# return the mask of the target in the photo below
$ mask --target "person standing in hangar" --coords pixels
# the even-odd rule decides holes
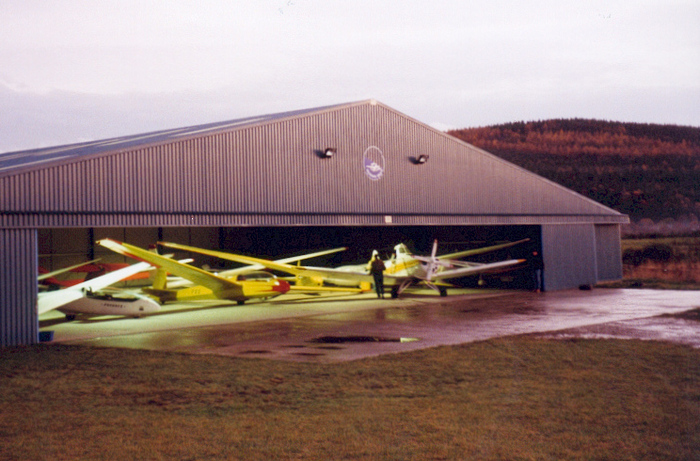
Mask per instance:
[[[532,256],[529,262],[531,267],[532,273],[532,279],[534,287],[533,292],[539,293],[544,291],[544,286],[543,273],[544,265],[542,257],[537,250],[532,252]]]
[[[372,257],[368,265],[368,269],[372,277],[373,275],[375,288],[378,298],[384,298],[384,271],[386,268],[384,263],[381,259],[377,250],[373,250]]]

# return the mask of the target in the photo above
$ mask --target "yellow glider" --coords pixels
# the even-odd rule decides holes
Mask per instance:
[[[491,252],[511,247],[526,242],[529,238],[518,241],[443,255],[436,257],[437,240],[434,244],[431,257],[423,257],[412,255],[402,243],[395,247],[396,254],[391,260],[387,261],[384,276],[385,286],[392,286],[392,297],[396,297],[409,286],[421,283],[438,291],[442,296],[446,295],[446,284],[442,280],[489,272],[495,272],[525,262],[521,259],[514,259],[486,264],[454,260],[457,258]],[[361,286],[373,283],[373,277],[365,272],[294,265],[247,256],[212,250],[207,250],[169,242],[158,242],[162,246],[216,257],[245,264],[257,264],[272,270],[276,270],[294,275],[298,280],[309,281],[320,284],[324,281],[341,285],[350,284]],[[341,290],[345,288],[335,288]]]
[[[250,299],[257,298],[267,298],[281,295],[288,292],[291,285],[286,281],[278,279],[270,274],[267,278],[259,277],[240,280],[240,275],[233,278],[224,278],[187,264],[182,263],[135,246],[109,239],[101,239],[97,243],[115,252],[134,259],[147,262],[157,267],[161,267],[171,273],[191,281],[200,286],[191,288],[190,290],[200,290],[199,299],[214,297],[220,299],[233,300],[241,304]]]
[[[328,272],[334,269],[311,268],[307,266],[287,264],[291,262],[345,250],[347,248],[339,248],[297,257],[278,260],[268,260],[260,258],[240,256],[229,253],[167,242],[159,242],[157,244],[170,248],[206,255],[226,260],[252,265],[245,268],[234,269],[225,273],[246,274],[251,268],[276,270],[296,276],[296,284],[290,286],[289,291],[307,293],[332,292],[363,292],[369,290],[369,284],[373,280],[371,276],[365,274],[363,280],[366,284],[358,288],[357,285],[350,287],[335,287],[323,286],[323,281],[328,278]],[[344,271],[337,271],[344,275],[348,273]]]
[[[292,274],[300,281],[317,285],[315,288],[325,291],[365,291],[352,288],[343,288],[325,287],[319,286],[323,281],[335,274],[350,279],[354,282],[365,282],[372,283],[373,279],[371,275],[344,271],[335,269],[319,268],[306,266],[286,264],[281,262],[213,250],[209,250],[170,242],[158,242],[158,244],[168,248],[172,248],[215,257],[245,264],[254,264],[269,269]],[[304,287],[304,289],[309,289],[313,287]]]

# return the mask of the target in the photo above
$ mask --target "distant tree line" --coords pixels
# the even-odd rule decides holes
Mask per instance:
[[[638,266],[648,261],[657,262],[668,262],[672,260],[674,256],[672,248],[668,245],[662,244],[653,244],[641,249],[626,249],[623,253],[622,257],[623,263],[635,266]]]
[[[630,216],[634,222],[645,218],[655,220],[687,216],[700,216],[700,128],[669,125],[626,123],[579,119],[518,122],[492,126],[448,131],[454,136]]]

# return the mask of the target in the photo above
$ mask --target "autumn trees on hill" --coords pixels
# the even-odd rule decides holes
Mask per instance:
[[[645,218],[655,220],[684,217],[697,218],[700,214],[700,128],[665,125],[640,124],[578,119],[512,123],[485,127],[448,131],[452,135],[630,216],[634,222]]]

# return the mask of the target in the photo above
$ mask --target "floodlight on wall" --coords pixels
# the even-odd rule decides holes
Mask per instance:
[[[422,154],[418,156],[414,161],[415,164],[425,164],[427,161],[429,157],[428,155]]]
[[[328,147],[324,149],[322,153],[322,157],[326,158],[330,158],[334,156],[337,150],[335,147]]]

